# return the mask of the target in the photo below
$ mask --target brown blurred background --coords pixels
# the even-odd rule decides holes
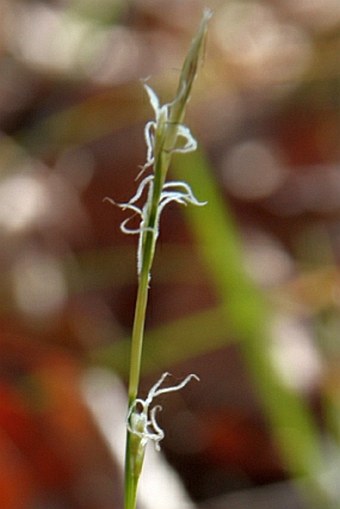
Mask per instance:
[[[245,271],[271,306],[273,322],[273,362],[290,387],[304,398],[320,432],[338,438],[339,366],[340,153],[340,58],[340,2],[336,0],[1,0],[0,7],[0,354],[0,509],[120,509],[122,505],[120,463],[84,394],[84,379],[106,391],[103,374],[113,373],[127,383],[129,341],[136,289],[136,238],[123,235],[118,226],[125,216],[121,210],[103,202],[105,195],[123,203],[133,194],[138,167],[145,161],[144,124],[153,114],[140,80],[147,77],[164,102],[171,100],[182,62],[205,5],[213,8],[205,57],[186,118],[210,165],[210,175],[231,214],[243,250]],[[161,421],[167,431],[163,451],[197,507],[239,509],[248,507],[297,508],[304,504],[290,485],[291,474],[277,448],[268,419],[233,332],[219,318],[219,296],[182,209],[174,205],[164,212],[151,289],[142,393],[167,369],[179,379],[191,371],[199,375],[202,383],[190,385],[182,394],[169,396]],[[334,444],[334,465],[339,461],[339,449]],[[205,187],[193,191],[204,201]],[[204,207],[199,212],[204,223]]]

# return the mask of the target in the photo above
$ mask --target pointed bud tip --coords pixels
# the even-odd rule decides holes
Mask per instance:
[[[211,8],[207,7],[205,7],[203,13],[203,21],[205,22],[209,21],[212,16],[213,16],[213,12]]]

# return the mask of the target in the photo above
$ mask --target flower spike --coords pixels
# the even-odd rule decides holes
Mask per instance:
[[[179,390],[186,386],[189,381],[198,377],[192,374],[176,385],[172,386],[162,386],[169,374],[165,372],[151,388],[146,398],[142,399],[138,397],[142,351],[150,277],[159,229],[160,218],[163,210],[169,203],[173,202],[183,205],[193,204],[200,207],[206,203],[196,199],[188,183],[177,181],[167,181],[167,175],[171,164],[172,156],[176,153],[187,153],[196,149],[197,143],[188,127],[184,125],[185,110],[190,98],[192,87],[203,55],[208,21],[212,12],[205,10],[201,23],[190,47],[181,71],[176,94],[173,100],[162,105],[155,91],[144,81],[144,88],[153,111],[153,118],[146,123],[144,130],[146,149],[146,162],[141,166],[136,181],[148,170],[148,175],[141,180],[135,194],[125,203],[117,203],[110,198],[108,201],[130,212],[121,224],[122,232],[130,234],[138,234],[137,264],[138,286],[132,336],[128,393],[129,407],[127,418],[127,431],[125,473],[125,509],[136,509],[137,487],[143,464],[146,446],[149,441],[153,442],[156,450],[160,450],[160,442],[164,437],[164,433],[157,420],[159,412],[163,409],[160,405],[153,405],[154,399],[161,395]],[[130,228],[132,220],[139,222],[134,228]]]

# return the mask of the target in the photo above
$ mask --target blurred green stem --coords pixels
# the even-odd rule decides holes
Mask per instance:
[[[185,169],[187,177],[191,184],[204,189],[205,197],[208,201],[203,220],[193,207],[185,209],[192,229],[196,236],[200,251],[225,310],[225,316],[233,332],[239,339],[243,354],[270,423],[272,432],[280,451],[285,465],[293,477],[303,488],[303,492],[311,507],[326,509],[339,509],[339,501],[334,502],[334,495],[324,481],[327,470],[327,462],[323,441],[311,411],[302,396],[285,382],[279,372],[271,354],[272,339],[270,329],[273,311],[261,292],[255,285],[245,271],[243,264],[243,251],[232,215],[213,178],[211,169],[202,152],[197,151],[186,158]],[[182,172],[184,168],[183,162],[179,157],[173,166],[176,175]]]

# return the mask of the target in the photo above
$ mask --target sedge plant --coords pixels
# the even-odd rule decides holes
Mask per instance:
[[[182,181],[167,181],[167,175],[173,154],[190,152],[196,150],[197,144],[188,127],[183,124],[186,107],[190,98],[192,88],[203,53],[208,21],[211,16],[210,11],[205,10],[198,31],[192,42],[182,68],[175,97],[171,102],[161,105],[157,95],[148,84],[143,84],[154,112],[155,118],[147,123],[144,130],[147,149],[146,162],[137,178],[147,173],[140,182],[135,194],[127,203],[117,203],[111,199],[107,199],[124,210],[128,210],[133,213],[121,223],[121,230],[127,234],[135,234],[139,236],[137,256],[138,287],[132,333],[128,395],[127,430],[125,464],[125,509],[136,509],[138,483],[142,469],[146,445],[151,441],[155,444],[156,451],[160,449],[159,442],[164,438],[164,433],[157,421],[157,413],[161,408],[160,404],[153,406],[154,399],[160,395],[181,389],[192,379],[198,379],[197,375],[191,374],[175,386],[162,386],[169,373],[164,373],[150,390],[145,400],[138,397],[144,332],[151,271],[159,229],[160,216],[164,208],[171,202],[201,206],[205,204],[195,197],[189,185]],[[140,218],[137,228],[131,227],[130,219]]]

